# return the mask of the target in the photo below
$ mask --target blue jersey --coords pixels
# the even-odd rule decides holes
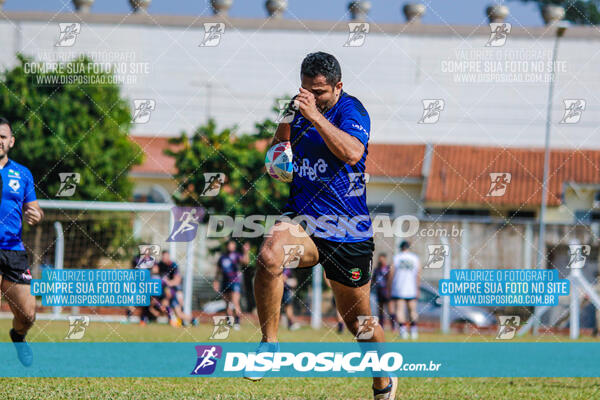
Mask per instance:
[[[223,254],[218,261],[218,265],[221,270],[222,274],[222,281],[225,283],[240,283],[240,277],[239,264],[242,257],[241,253],[234,252]]]
[[[308,216],[307,221],[309,233],[327,240],[338,242],[359,242],[372,238],[371,222],[366,202],[365,166],[370,132],[370,117],[359,100],[342,91],[341,96],[333,107],[324,114],[328,121],[341,130],[359,140],[364,147],[364,152],[359,162],[352,166],[337,158],[329,149],[318,131],[297,111],[291,125],[290,141],[292,146],[294,175],[290,188],[290,195],[286,208],[300,215]]]
[[[22,237],[23,204],[36,201],[36,197],[33,178],[30,171],[25,167],[9,159],[3,168],[0,168],[0,186],[1,190],[0,205],[0,249],[9,250],[24,250],[21,235]]]

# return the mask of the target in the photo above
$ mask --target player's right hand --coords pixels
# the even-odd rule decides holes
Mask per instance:
[[[30,225],[34,225],[41,221],[42,217],[41,213],[36,209],[36,208],[32,207],[31,208],[27,208],[24,213],[25,221]]]

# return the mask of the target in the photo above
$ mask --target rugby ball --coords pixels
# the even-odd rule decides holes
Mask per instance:
[[[290,142],[286,141],[275,144],[267,152],[265,162],[266,169],[270,176],[282,182],[291,182],[293,177],[293,155]]]

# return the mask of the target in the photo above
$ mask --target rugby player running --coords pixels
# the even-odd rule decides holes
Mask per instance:
[[[33,178],[30,171],[25,167],[8,158],[8,153],[15,143],[15,139],[9,121],[4,118],[0,117],[0,188],[1,192],[0,203],[0,292],[7,301],[14,316],[12,328],[9,333],[11,339],[15,345],[20,362],[25,366],[30,366],[33,361],[33,355],[30,345],[25,341],[25,337],[35,320],[35,297],[30,294],[30,285],[31,277],[27,255],[21,238],[23,215],[28,225],[35,225],[43,219],[44,214],[37,202]]]
[[[292,142],[294,173],[290,188],[290,195],[282,217],[271,229],[259,251],[254,288],[262,334],[259,351],[278,352],[277,336],[283,287],[283,275],[284,245],[301,245],[304,249],[298,267],[311,267],[319,263],[323,266],[326,276],[330,281],[338,309],[350,331],[356,336],[359,327],[358,316],[372,316],[369,299],[372,257],[374,248],[370,218],[366,203],[366,190],[349,192],[354,186],[356,176],[364,176],[370,128],[370,117],[361,102],[343,91],[340,64],[333,55],[319,52],[308,54],[301,64],[301,87],[294,101],[299,110],[290,123],[279,123],[271,145],[285,141]],[[392,399],[396,395],[397,377],[373,377],[374,399]],[[315,220],[324,215],[341,229],[323,229],[323,224]],[[384,342],[384,332],[377,324],[370,342]],[[255,372],[255,376],[245,375],[247,379],[257,380],[263,377]],[[351,220],[358,223],[344,223]]]

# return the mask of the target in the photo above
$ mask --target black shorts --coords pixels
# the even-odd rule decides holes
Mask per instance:
[[[389,298],[385,293],[380,293],[382,292],[378,291],[376,293],[377,302],[381,304],[381,303],[385,303],[389,302],[390,299]]]
[[[32,279],[26,251],[16,250],[8,250],[0,249],[0,274],[5,280],[21,284],[30,284],[31,279]]]
[[[318,261],[323,267],[326,277],[329,279],[350,287],[359,287],[369,282],[371,278],[372,266],[372,260],[374,249],[374,242],[372,237],[366,240],[358,242],[337,242],[310,235],[318,250],[319,255]],[[290,210],[282,215],[293,219],[296,214]],[[301,223],[304,229],[306,229],[305,224]]]

